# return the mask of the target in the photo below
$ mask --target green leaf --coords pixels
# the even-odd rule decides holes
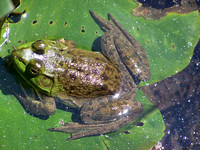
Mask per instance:
[[[8,28],[2,29],[0,44],[3,43],[9,34],[9,40],[0,47],[0,56],[3,57],[10,55],[13,47],[17,47],[27,42],[45,38],[52,39],[57,39],[62,38],[74,40],[78,46],[90,51],[95,40],[103,34],[103,33],[89,14],[90,9],[107,20],[107,13],[111,13],[116,20],[145,48],[150,63],[151,79],[146,82],[139,85],[151,84],[166,78],[180,71],[188,65],[193,52],[193,50],[199,38],[200,32],[200,18],[198,12],[194,12],[182,15],[172,13],[160,20],[152,21],[147,20],[141,17],[135,17],[131,15],[132,10],[136,5],[133,1],[125,0],[106,0],[102,1],[98,0],[91,1],[85,0],[22,0],[21,4],[15,12],[18,15],[16,20],[9,19]],[[2,92],[0,95],[0,129],[0,148],[15,149],[39,149],[43,148],[58,149],[106,149],[105,143],[111,149],[120,149],[124,148],[131,149],[148,149],[157,143],[163,137],[164,123],[162,117],[158,109],[154,108],[150,102],[144,97],[141,91],[138,91],[137,99],[143,103],[144,107],[143,116],[135,121],[140,121],[145,124],[140,127],[133,126],[132,123],[117,132],[108,134],[104,136],[89,137],[72,141],[64,142],[70,135],[56,132],[52,133],[48,132],[47,129],[57,126],[60,121],[71,122],[71,113],[60,110],[57,110],[55,115],[46,120],[42,120],[27,114],[19,103],[11,94],[19,88],[13,76],[9,74],[3,66],[3,62],[1,60],[0,88]],[[125,134],[124,132],[128,130],[130,134]]]
[[[1,0],[0,3],[0,19],[6,15],[7,14],[11,12],[12,10],[13,12],[14,7],[12,1],[10,0]]]

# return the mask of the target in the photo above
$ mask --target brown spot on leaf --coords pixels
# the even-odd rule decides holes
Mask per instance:
[[[66,27],[68,24],[67,20],[66,22],[65,20],[64,26]]]
[[[81,33],[85,33],[86,31],[85,32],[85,27],[83,25],[81,28]]]
[[[37,20],[33,20],[32,24],[36,24],[37,22]]]
[[[52,19],[49,23],[51,26],[53,23]]]
[[[82,28],[81,33],[85,33],[85,30],[83,29]]]
[[[18,43],[23,43],[23,40],[19,40],[21,41],[18,41]]]
[[[173,44],[171,44],[172,51],[173,50],[175,49],[175,45]]]

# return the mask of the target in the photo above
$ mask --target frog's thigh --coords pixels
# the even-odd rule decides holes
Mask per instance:
[[[128,117],[132,120],[133,120],[139,115],[140,115],[143,109],[142,105],[140,102],[131,100],[121,100],[117,101],[105,99],[103,99],[96,101],[92,101],[88,102],[82,107],[81,112],[81,119],[87,124],[99,124],[99,123],[103,124],[117,121],[118,120],[122,120]]]

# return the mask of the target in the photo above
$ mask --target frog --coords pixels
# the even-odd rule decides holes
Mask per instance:
[[[92,136],[105,134],[117,131],[134,120],[142,114],[143,110],[143,106],[141,102],[135,100],[137,88],[138,87],[135,81],[135,78],[144,81],[150,78],[149,64],[145,50],[119,23],[111,14],[108,14],[108,21],[98,15],[91,10],[89,12],[94,20],[99,26],[104,33],[101,37],[101,52],[88,51],[77,47],[75,42],[67,39],[51,40],[44,39],[28,43],[13,50],[10,57],[10,61],[13,67],[28,84],[32,87],[39,97],[39,101],[25,94],[26,98],[19,96],[19,99],[23,106],[32,114],[47,116],[55,115],[56,109],[56,100],[66,106],[79,109],[80,122],[72,122],[64,123],[63,126],[48,129],[48,131],[62,132],[72,134],[67,140],[72,140]]]

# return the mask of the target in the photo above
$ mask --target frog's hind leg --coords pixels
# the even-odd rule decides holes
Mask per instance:
[[[146,52],[139,42],[136,41],[119,23],[111,14],[108,14],[108,17],[109,21],[107,21],[102,18],[90,10],[90,13],[92,17],[93,17],[95,21],[103,31],[106,31],[102,37],[102,46],[101,44],[102,49],[102,53],[103,53],[105,57],[107,57],[113,53],[113,49],[117,50],[120,57],[124,64],[129,70],[134,75],[140,80],[149,80],[150,78],[149,63],[146,54]],[[114,58],[108,60],[112,61],[116,58],[112,59]],[[111,36],[113,39],[110,38]],[[108,40],[109,37],[110,39]]]
[[[109,19],[121,32],[124,36],[126,38],[122,38],[119,36],[115,36],[114,39],[116,46],[116,50],[117,48],[119,55],[123,58],[121,58],[126,66],[127,66],[130,72],[131,72],[139,78],[137,79],[144,80],[149,80],[150,78],[149,63],[147,57],[146,52],[139,42],[138,42],[127,32],[111,14],[108,14]],[[124,39],[127,39],[125,42]]]
[[[61,127],[48,129],[48,131],[54,131],[59,132],[70,133],[71,135],[72,136],[68,138],[67,141],[81,138],[91,136],[99,135],[107,133],[114,132],[118,130],[125,125],[131,122],[132,120],[128,118],[127,119],[121,120],[114,122],[113,122],[106,124],[100,124],[88,125],[76,123],[69,123],[63,124],[65,125]]]
[[[90,136],[103,134],[117,131],[118,130],[132,121],[137,117],[140,115],[143,110],[142,104],[140,102],[131,100],[122,100],[118,101],[112,100],[114,98],[111,96],[106,99],[101,99],[96,101],[92,101],[88,102],[82,107],[81,112],[81,117],[82,121],[86,124],[74,123],[68,123],[64,124],[64,126],[56,128],[52,128],[48,130],[51,131],[55,131],[67,133],[71,133],[71,137],[67,140],[70,140]]]
[[[130,42],[131,42],[134,46],[137,41],[125,30],[113,16],[109,13],[108,16],[109,21],[113,23],[123,34],[129,41]]]

